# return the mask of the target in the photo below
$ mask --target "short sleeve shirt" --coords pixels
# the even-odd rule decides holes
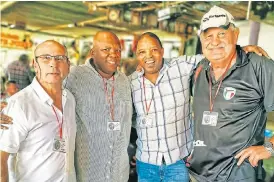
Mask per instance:
[[[0,150],[9,153],[16,153],[15,177],[14,181],[26,181],[31,182],[44,181],[67,182],[75,182],[74,153],[76,132],[75,111],[75,101],[73,95],[67,90],[63,90],[62,95],[63,113],[55,107],[56,113],[53,110],[53,101],[50,97],[44,90],[36,79],[35,77],[32,83],[28,87],[9,98],[9,103],[3,112],[13,118],[13,123],[8,130],[3,130],[0,134]],[[63,138],[66,144],[66,153],[53,151],[54,138],[59,135],[59,126],[56,115],[60,121],[63,116]]]
[[[218,113],[217,125],[207,125],[202,122],[205,111],[209,111],[209,61],[204,59],[201,63],[203,69],[198,76],[195,84],[193,105],[194,117],[194,149],[191,161],[191,173],[200,181],[234,181],[239,180],[252,181],[261,178],[261,165],[255,170],[246,160],[239,168],[236,164],[234,157],[237,153],[246,148],[253,145],[262,145],[264,142],[264,132],[266,121],[266,111],[272,111],[274,108],[274,62],[266,58],[252,53],[247,55],[237,45],[237,58],[236,62],[228,71],[224,78],[219,91],[216,97],[214,104],[213,112]],[[220,81],[216,81],[213,77],[212,82],[212,97],[214,97]]]

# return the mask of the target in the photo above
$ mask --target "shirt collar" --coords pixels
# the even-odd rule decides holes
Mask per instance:
[[[38,81],[37,80],[35,76],[34,78],[30,86],[31,86],[38,96],[43,103],[49,103],[47,104],[51,105],[53,104],[53,100],[52,99],[42,87]],[[64,102],[63,102],[64,104],[66,99],[65,99],[67,95],[67,92],[64,88],[62,91],[62,96],[64,100]]]

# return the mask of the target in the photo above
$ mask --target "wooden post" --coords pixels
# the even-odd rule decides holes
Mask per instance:
[[[249,45],[257,45],[258,43],[259,34],[260,30],[260,22],[257,22],[250,20],[250,28],[249,41]]]

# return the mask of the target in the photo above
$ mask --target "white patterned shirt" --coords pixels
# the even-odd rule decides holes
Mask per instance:
[[[129,80],[122,72],[116,72],[114,76],[115,80],[111,79],[105,81],[107,88],[108,95],[111,95],[113,83],[114,85],[114,120],[120,122],[120,131],[107,131],[107,123],[111,120],[109,103],[105,91],[103,79],[90,63],[88,60],[86,64],[73,67],[70,74],[69,74],[66,86],[72,93],[75,97],[76,103],[76,119],[77,127],[75,157],[75,163],[77,182],[127,182],[129,177],[129,162],[127,148],[129,143],[131,126],[132,110],[132,103]]]
[[[144,71],[140,72],[134,72],[130,77],[132,93],[132,97],[136,114],[136,120],[133,126],[135,126],[138,134],[137,145],[138,146],[136,155],[137,159],[143,162],[156,165],[161,165],[163,156],[164,157],[166,164],[172,164],[188,155],[191,152],[193,139],[192,130],[192,123],[190,115],[190,90],[189,86],[190,77],[197,64],[203,57],[201,54],[196,56],[181,56],[170,61],[170,63],[164,63],[157,79],[155,85],[145,78],[144,81],[146,94],[144,93],[143,82],[143,77]],[[143,125],[142,122],[146,115],[146,107],[145,98],[148,106],[151,100],[150,108],[147,115],[150,119],[148,125]]]

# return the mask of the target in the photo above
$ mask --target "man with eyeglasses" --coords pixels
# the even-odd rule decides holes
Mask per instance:
[[[75,113],[75,101],[73,95],[66,89],[62,89],[62,83],[68,74],[70,63],[67,57],[67,52],[65,47],[56,41],[48,40],[37,46],[34,52],[35,59],[33,61],[36,76],[28,87],[9,98],[9,105],[4,109],[4,113],[13,118],[13,124],[9,126],[9,130],[1,130],[0,137],[1,182],[8,182],[8,172],[14,172],[14,175],[10,175],[10,181],[26,181],[30,182],[43,181],[76,181],[74,165],[74,154],[76,130]],[[10,154],[16,154],[16,163],[12,163],[16,166],[11,166],[9,171],[7,163]]]
[[[129,177],[129,162],[127,148],[129,143],[131,127],[132,107],[131,93],[130,88],[129,81],[125,74],[117,71],[117,67],[120,63],[121,55],[121,49],[119,39],[114,33],[106,31],[101,31],[94,36],[93,47],[90,51],[90,57],[92,58],[83,65],[72,67],[71,71],[67,79],[64,83],[65,87],[69,89],[75,97],[76,103],[76,110],[77,132],[75,147],[75,166],[78,182],[92,181],[93,182],[104,182],[108,181],[117,182],[127,182]],[[0,124],[3,122],[7,123],[15,116],[7,114],[11,117],[1,114]],[[45,63],[51,61],[51,55],[44,55],[36,57]],[[57,60],[62,60],[62,57],[53,57]],[[70,111],[73,113],[76,111]]]

